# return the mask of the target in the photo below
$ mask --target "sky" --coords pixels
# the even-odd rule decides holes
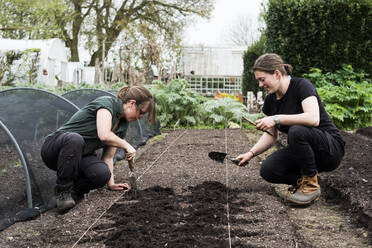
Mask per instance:
[[[183,40],[183,44],[187,46],[190,45],[198,45],[202,44],[206,46],[226,46],[225,38],[231,25],[236,22],[237,18],[242,15],[247,16],[251,19],[254,27],[259,27],[258,20],[263,0],[216,0],[215,7],[212,13],[210,21],[200,18],[196,18],[194,24],[186,29]]]

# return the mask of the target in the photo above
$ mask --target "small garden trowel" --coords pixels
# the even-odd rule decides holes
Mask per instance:
[[[132,160],[128,160],[128,165],[130,170],[129,177],[129,184],[131,188],[131,190],[133,191],[135,198],[137,194],[137,192],[136,178],[135,176],[133,164],[135,162]]]
[[[208,155],[210,158],[218,162],[223,163],[225,159],[229,160],[235,164],[238,165],[240,161],[240,160],[235,159],[228,156],[227,153],[217,152],[211,151],[213,152],[209,152]],[[243,164],[238,166],[245,166],[249,163],[247,162],[246,162]]]

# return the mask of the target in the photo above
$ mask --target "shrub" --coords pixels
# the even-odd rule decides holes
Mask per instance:
[[[355,72],[351,65],[344,65],[342,70],[339,70],[334,73],[323,73],[319,68],[312,68],[311,73],[303,75],[311,80],[317,87],[318,92],[327,111],[330,117],[337,127],[348,130],[357,129],[363,127],[371,126],[372,104],[372,80],[368,78],[368,74],[361,72]]]
[[[189,86],[187,81],[178,79],[170,81],[166,86],[163,82],[157,81],[155,82],[156,86],[150,89],[154,96],[156,104],[158,115],[158,119],[160,122],[162,127],[170,127],[176,124],[182,126],[193,126],[198,125],[201,121],[203,117],[203,113],[202,104],[206,99],[197,93],[193,91],[189,90]]]
[[[252,68],[256,59],[265,52],[265,43],[266,39],[264,35],[261,35],[260,39],[251,45],[245,53],[244,52],[243,59],[243,63],[244,65],[242,79],[242,91],[243,95],[247,95],[247,91],[252,91],[256,94],[259,89],[258,84],[255,78],[253,73],[251,72],[251,68]]]
[[[294,75],[302,76],[303,74],[308,72],[311,67],[321,68],[327,72],[333,72],[341,68],[341,64],[350,64],[355,68],[360,68],[370,74],[372,73],[372,34],[371,30],[372,22],[372,1],[368,0],[293,0],[269,0],[264,15],[265,22],[267,27],[265,31],[267,42],[267,51],[274,52],[281,55],[285,62],[294,65]]]
[[[244,105],[238,101],[232,98],[224,97],[226,98],[218,98],[209,100],[204,103],[203,106],[207,114],[205,121],[206,124],[215,126],[228,127],[229,122],[233,122],[240,123],[243,116],[247,116],[246,109]]]
[[[92,88],[99,89],[107,91],[113,91],[117,90],[117,91],[124,86],[124,83],[118,83],[111,86],[108,85],[103,83],[97,84],[92,85],[85,82],[82,83],[77,85],[78,84],[72,83],[64,83],[62,87],[53,86],[51,85],[47,85],[43,83],[36,83],[31,85],[31,84],[24,82],[16,82],[18,83],[14,83],[14,85],[10,86],[0,85],[0,90],[2,90],[15,87],[24,87],[26,88],[31,87],[33,88],[46,90],[54,93],[60,95],[70,91],[79,89]]]

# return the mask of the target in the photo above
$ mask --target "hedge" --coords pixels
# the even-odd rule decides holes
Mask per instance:
[[[267,26],[265,33],[267,39],[265,51],[271,51],[281,55],[285,62],[294,65],[294,75],[300,76],[304,73],[307,73],[311,67],[321,68],[324,72],[333,72],[341,68],[343,64],[349,64],[356,68],[361,69],[372,75],[372,1],[366,0],[269,0],[265,9],[264,18]]]

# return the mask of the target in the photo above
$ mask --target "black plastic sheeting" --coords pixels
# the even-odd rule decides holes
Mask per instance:
[[[148,139],[152,137],[160,134],[160,123],[157,119],[154,124],[150,125],[148,124],[147,119],[147,115],[145,115],[142,119],[135,122],[130,122],[129,125],[125,139],[128,143],[129,143],[136,149],[141,146],[145,145]],[[122,160],[125,156],[125,152],[121,149],[118,149],[115,155],[115,158],[114,162]]]
[[[77,90],[70,91],[61,95],[63,96],[63,97],[69,100],[74,103],[74,104],[80,108],[84,107],[87,104],[97,98],[103,96],[110,96],[115,97],[117,96],[109,92],[97,89],[79,89]]]
[[[52,93],[43,90],[27,88],[15,88],[1,91],[0,92],[0,119],[10,132],[14,138],[21,151],[19,154],[15,149],[15,146],[3,128],[0,133],[1,152],[8,152],[8,161],[3,156],[2,161],[4,161],[3,168],[0,173],[0,186],[1,196],[6,197],[0,201],[0,219],[11,219],[20,211],[27,207],[38,209],[41,211],[55,206],[55,199],[53,198],[55,182],[56,177],[54,172],[48,169],[43,163],[40,156],[40,148],[44,140],[45,136],[53,131],[69,119],[79,108],[66,99]],[[31,185],[31,193],[32,201],[26,191],[30,190],[26,185],[27,178],[24,167],[26,167],[29,173]],[[32,206],[26,203],[28,201],[32,202]],[[23,159],[26,164],[21,163]]]
[[[0,120],[6,127],[16,141],[16,145],[20,148],[22,154],[19,154],[7,132],[0,125],[0,156],[7,156],[6,164],[0,164],[0,193],[5,199],[0,199],[0,231],[18,221],[23,221],[35,218],[43,212],[55,207],[54,189],[56,177],[55,172],[47,168],[43,163],[40,156],[40,149],[45,137],[67,121],[77,110],[96,98],[102,96],[116,96],[112,93],[95,89],[81,89],[72,91],[60,96],[43,90],[28,88],[14,88],[0,91]],[[160,126],[158,122],[151,126],[147,125],[147,115],[141,120],[130,123],[126,138],[129,143],[136,148],[145,144],[148,139],[160,133]],[[28,167],[31,184],[32,200],[32,205],[30,208],[26,185],[27,177],[24,166]],[[116,155],[116,160],[124,159],[124,153],[121,149]],[[24,158],[27,165],[23,165],[20,158]]]

